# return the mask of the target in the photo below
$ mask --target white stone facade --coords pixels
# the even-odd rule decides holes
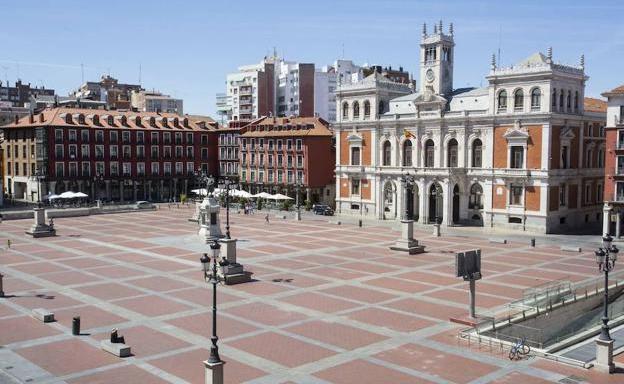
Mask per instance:
[[[355,84],[340,87],[337,93],[338,121],[333,126],[336,132],[337,162],[337,213],[395,221],[407,215],[424,224],[440,219],[443,225],[478,225],[544,232],[556,232],[584,225],[601,223],[601,209],[597,199],[604,161],[595,155],[604,146],[604,136],[588,134],[594,125],[604,126],[604,115],[584,113],[583,102],[585,81],[584,66],[566,66],[553,63],[551,50],[548,55],[537,54],[510,68],[497,68],[495,61],[487,78],[488,86],[478,89],[452,89],[453,47],[453,31],[444,34],[441,25],[435,28],[433,36],[424,33],[421,48],[421,88],[416,94],[408,88],[373,75]],[[413,177],[414,185],[408,190],[402,182],[406,175]]]

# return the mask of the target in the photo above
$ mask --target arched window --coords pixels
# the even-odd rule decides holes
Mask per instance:
[[[498,110],[501,111],[505,111],[507,108],[507,94],[505,90],[503,90],[499,92],[498,97]]]
[[[597,167],[599,168],[603,168],[604,166],[604,151],[602,148],[598,150],[597,161]]]
[[[567,98],[567,110],[570,111],[571,111],[571,106],[572,108],[571,101],[571,91],[568,91]]]
[[[538,88],[534,88],[531,92],[531,110],[536,111],[540,110],[541,100],[541,90]]]
[[[514,109],[518,111],[523,109],[524,96],[523,91],[522,89],[519,89],[514,92]]]
[[[597,191],[596,198],[597,202],[602,202],[603,200],[603,191],[602,184],[598,184],[597,187]]]
[[[458,144],[457,140],[453,138],[453,139],[449,140],[448,144],[447,145],[447,167],[457,167],[458,165]]]
[[[552,103],[553,111],[556,108],[557,104],[557,93],[556,88],[553,88],[552,95]]]
[[[578,112],[579,108],[579,92],[577,91],[575,92],[574,105],[574,111],[577,112]]]
[[[342,118],[344,119],[348,119],[349,111],[348,103],[346,102],[345,101],[342,105]]]
[[[559,110],[562,111],[564,110],[564,95],[565,91],[562,90],[559,95]]]
[[[427,167],[434,167],[434,159],[435,153],[434,144],[433,140],[430,139],[426,141],[425,146],[425,153],[424,166]]]
[[[379,115],[385,113],[385,105],[383,100],[381,101],[380,101],[378,105],[378,113]]]
[[[383,145],[383,149],[382,164],[384,166],[390,166],[391,164],[391,146],[390,142],[386,140]]]
[[[469,204],[469,209],[483,209],[483,201],[482,197],[483,193],[482,187],[478,184],[473,184],[470,189]]]
[[[472,148],[472,167],[478,168],[482,167],[482,142],[480,139],[476,139],[473,141]]]
[[[370,106],[370,102],[367,100],[365,100],[364,103],[364,118],[366,119],[370,118],[370,112],[371,114]]]
[[[353,103],[353,118],[355,119],[359,119],[359,114],[360,110],[359,105],[359,101],[358,103],[357,101]]]
[[[403,166],[412,166],[412,144],[411,140],[405,140],[404,144],[403,145]]]

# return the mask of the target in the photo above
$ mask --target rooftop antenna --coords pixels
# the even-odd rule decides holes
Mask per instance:
[[[8,79],[8,71],[9,67],[7,66],[3,66],[1,67],[4,71],[4,72],[6,84],[7,88],[9,86]]]
[[[502,32],[502,25],[499,25],[499,36],[498,53],[498,60],[497,60],[499,67],[501,64],[501,50]]]

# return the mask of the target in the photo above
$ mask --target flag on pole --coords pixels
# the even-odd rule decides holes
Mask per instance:
[[[415,136],[410,132],[406,129],[404,129],[404,136],[407,138],[415,138]]]

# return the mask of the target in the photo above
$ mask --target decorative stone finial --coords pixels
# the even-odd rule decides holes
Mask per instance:
[[[585,57],[583,53],[580,57],[580,68],[584,70],[585,68]]]
[[[433,33],[436,34],[438,33],[437,25],[435,23],[434,26]]]
[[[550,64],[552,61],[552,47],[549,47],[547,51],[547,60]]]
[[[453,24],[451,21],[449,28],[449,32],[452,37],[454,33],[454,29]]]
[[[496,56],[493,52],[491,58],[491,69],[494,70],[496,69]]]
[[[427,36],[427,27],[426,23],[423,23],[422,30],[422,36],[425,37]]]
[[[442,20],[440,20],[439,23],[439,28],[438,26],[439,32],[441,35],[443,32],[443,27]]]

